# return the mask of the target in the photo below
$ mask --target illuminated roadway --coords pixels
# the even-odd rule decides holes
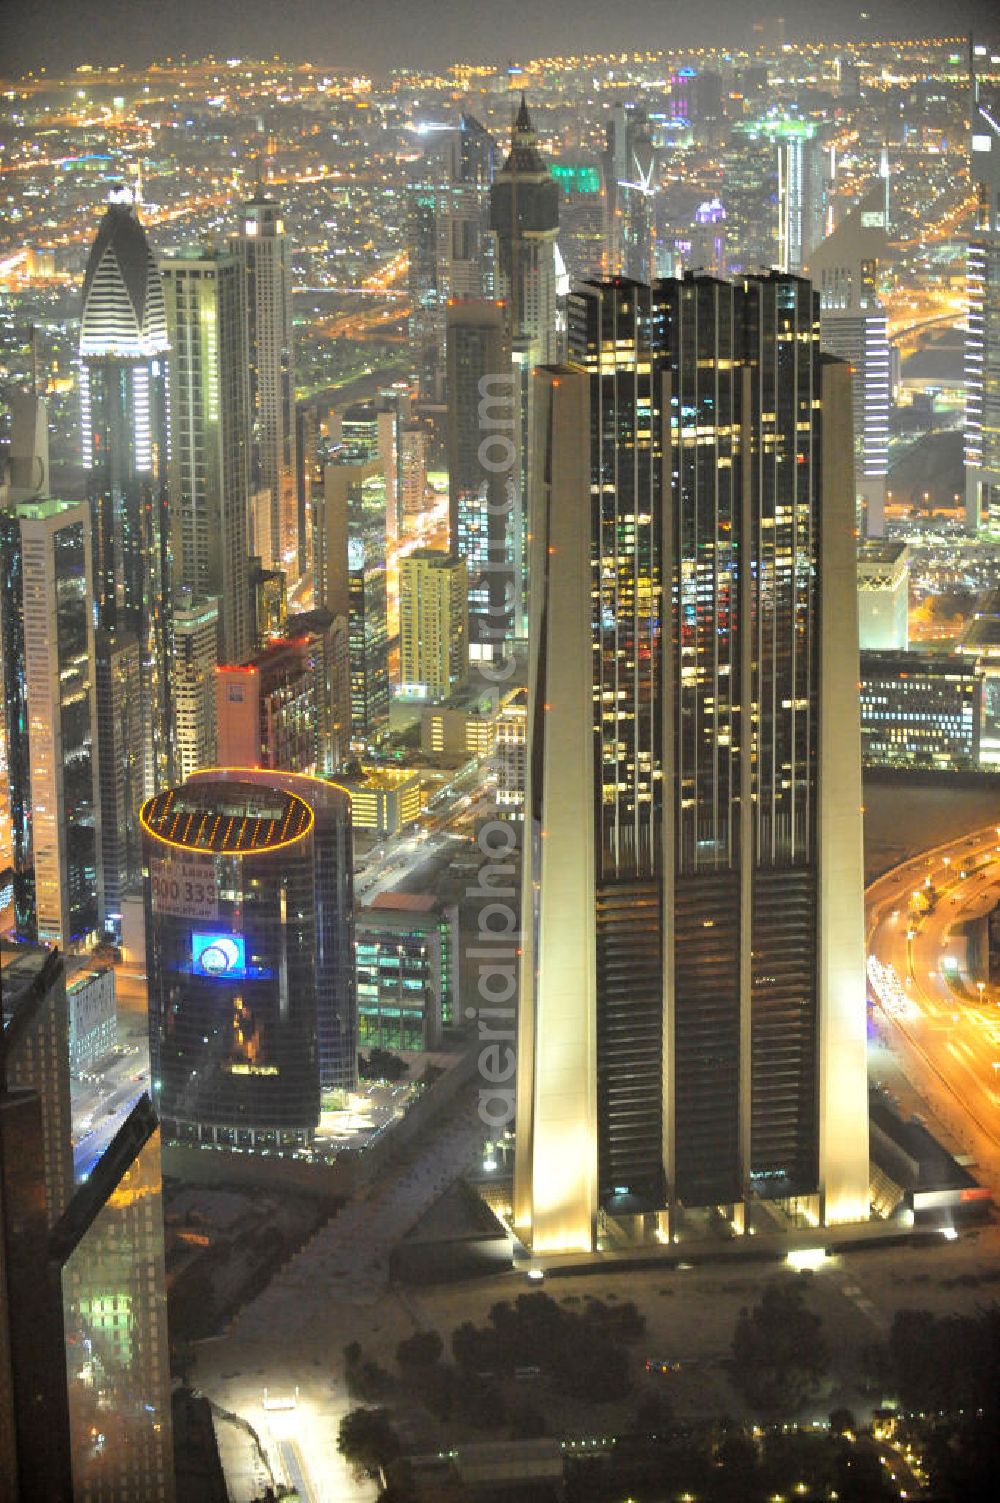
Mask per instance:
[[[1000,989],[982,984],[980,973],[970,974],[959,924],[986,915],[1000,900],[1000,828],[992,826],[912,858],[873,882],[865,894],[870,995],[876,1000],[905,1073],[954,1134],[958,1145],[972,1152],[979,1176],[1000,1193]]]

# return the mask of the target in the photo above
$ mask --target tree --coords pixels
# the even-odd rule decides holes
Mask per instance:
[[[400,1369],[412,1372],[435,1366],[439,1362],[443,1352],[443,1343],[436,1330],[417,1331],[397,1345],[396,1358]]]
[[[393,1376],[376,1362],[367,1358],[348,1368],[347,1373],[347,1382],[348,1392],[353,1396],[369,1400],[377,1400],[386,1396],[393,1387]]]
[[[400,1454],[399,1439],[391,1424],[388,1412],[384,1409],[357,1408],[348,1412],[341,1421],[338,1436],[338,1449],[359,1476],[381,1478],[384,1468]]]
[[[845,1407],[840,1407],[833,1410],[829,1416],[829,1423],[831,1435],[842,1436],[848,1433],[854,1434],[858,1431],[854,1415],[851,1410]]]
[[[828,1349],[821,1333],[822,1319],[806,1307],[799,1283],[780,1282],[765,1288],[760,1302],[750,1310],[743,1309],[737,1319],[732,1346],[732,1379],[749,1403],[766,1410],[795,1410],[814,1392],[828,1365]]]
[[[383,1080],[393,1083],[399,1081],[409,1073],[409,1066],[396,1054],[377,1046],[371,1049],[367,1057],[359,1054],[358,1059],[359,1074],[363,1079]]]

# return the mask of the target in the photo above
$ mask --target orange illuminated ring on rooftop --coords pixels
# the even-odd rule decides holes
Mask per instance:
[[[173,788],[160,793],[145,801],[139,812],[140,827],[153,839],[169,848],[194,855],[243,857],[265,854],[288,847],[305,838],[315,826],[314,809],[297,794],[282,788],[262,789],[262,784],[249,782],[243,786],[280,795],[284,802],[277,819],[264,812],[227,816],[223,809],[213,808],[207,798],[203,807],[186,810],[174,808],[175,797],[182,790]],[[221,779],[215,784],[204,778],[199,781],[206,792],[215,785],[222,792],[232,792],[232,783]],[[184,837],[175,839],[178,822],[186,820]],[[164,825],[169,825],[170,834],[164,833]],[[293,818],[296,827],[288,833]],[[182,791],[189,793],[190,783]],[[230,838],[235,827],[235,841]]]

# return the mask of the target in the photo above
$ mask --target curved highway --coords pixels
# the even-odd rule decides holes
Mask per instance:
[[[1000,1191],[1000,989],[985,984],[985,945],[980,971],[969,956],[961,924],[985,916],[1000,900],[1000,826],[993,825],[916,856],[874,880],[865,894],[869,990],[907,1077],[947,1122],[959,1118],[961,1141],[948,1146],[972,1151],[980,1176]]]

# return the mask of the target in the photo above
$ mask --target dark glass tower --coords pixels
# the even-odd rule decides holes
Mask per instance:
[[[849,368],[819,355],[818,303],[808,282],[774,274],[730,284],[703,277],[643,286],[623,280],[586,286],[570,299],[570,366],[536,374],[531,574],[533,637],[528,732],[531,859],[526,862],[515,1217],[541,1247],[592,1245],[602,1214],[662,1237],[680,1207],[721,1206],[741,1226],[754,1198],[802,1203],[830,1221],[867,1213],[867,1148],[856,618]],[[581,851],[580,807],[592,811]],[[578,524],[589,492],[589,528]]]
[[[294,1151],[308,1147],[319,1120],[321,1089],[348,1089],[354,1084],[356,1043],[350,803],[343,791],[319,779],[285,772],[237,769],[202,773],[146,802],[142,810],[151,1073],[165,1142],[245,1150]]]
[[[127,189],[113,193],[90,253],[84,283],[80,343],[80,379],[83,458],[91,504],[98,623],[104,630],[130,632],[139,642],[142,668],[143,786],[148,794],[169,778],[167,655],[168,590],[167,461],[167,325],[163,290],[156,263]]]

